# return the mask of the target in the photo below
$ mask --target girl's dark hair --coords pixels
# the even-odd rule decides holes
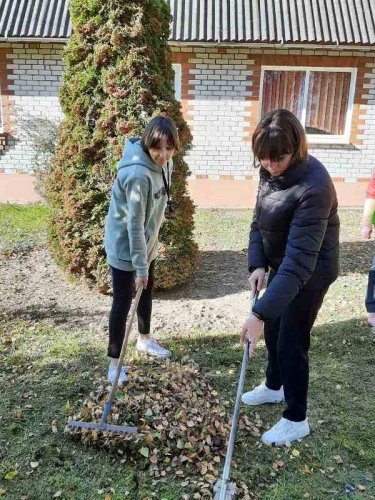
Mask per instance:
[[[254,158],[254,162],[265,159],[269,159],[273,161],[278,161],[283,155],[292,154],[291,163],[298,161],[305,160],[307,156],[307,139],[303,128],[300,122],[296,116],[288,110],[284,109],[279,109],[267,113],[261,120],[257,126],[252,138],[252,147]]]
[[[168,145],[178,151],[180,150],[180,143],[177,129],[173,120],[167,116],[162,115],[152,118],[147,125],[142,136],[141,142],[143,149],[147,152],[151,148],[158,148],[162,138],[166,138]]]

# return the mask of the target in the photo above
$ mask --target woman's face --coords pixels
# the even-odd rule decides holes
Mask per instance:
[[[151,157],[155,164],[159,167],[163,167],[167,162],[167,161],[171,159],[175,151],[175,149],[168,144],[166,137],[162,137],[159,143],[159,147],[155,148],[149,148],[149,153]]]
[[[272,177],[277,177],[282,175],[287,169],[291,161],[292,154],[285,154],[280,157],[276,161],[268,159],[262,159],[260,162],[262,167],[270,173]]]

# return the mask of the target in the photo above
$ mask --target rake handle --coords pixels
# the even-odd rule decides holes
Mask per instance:
[[[249,354],[250,342],[247,338],[245,342],[241,368],[237,388],[235,405],[232,417],[232,423],[227,448],[226,456],[223,471],[220,491],[219,494],[219,500],[225,500],[227,495],[227,489],[229,485],[229,479],[231,463],[239,420],[240,406],[240,402],[243,390],[247,362]],[[251,307],[256,303],[258,296],[258,291],[256,291],[252,298],[251,303]]]

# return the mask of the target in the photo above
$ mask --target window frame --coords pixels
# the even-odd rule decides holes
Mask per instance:
[[[182,67],[181,63],[172,63],[172,68],[174,72],[174,84],[175,98],[177,101],[181,101],[181,83],[182,71]]]
[[[345,124],[345,131],[343,135],[306,134],[307,139],[309,144],[350,144],[351,128],[353,111],[354,97],[356,85],[357,68],[349,67],[340,68],[322,67],[283,66],[262,66],[261,73],[259,100],[259,119],[261,119],[263,95],[264,75],[266,71],[302,71],[306,73],[303,98],[301,122],[305,130],[306,111],[308,91],[311,72],[327,72],[334,73],[339,72],[341,73],[346,72],[351,74],[348,99],[348,106]]]

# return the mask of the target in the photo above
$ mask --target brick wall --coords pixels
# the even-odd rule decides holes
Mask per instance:
[[[44,116],[57,122],[62,116],[57,95],[63,71],[62,52],[64,44],[43,43],[39,44],[31,43],[0,43],[0,79],[2,104],[5,134],[0,135],[0,172],[6,173],[19,172],[30,172],[34,154],[29,140],[25,135],[19,122],[18,116],[37,117]]]
[[[182,110],[193,132],[193,147],[187,159],[194,178],[247,179],[257,175],[252,166],[252,160],[250,139],[259,117],[259,99],[261,67],[266,65],[357,67],[357,85],[354,102],[351,145],[311,145],[309,150],[325,164],[334,178],[350,181],[367,180],[375,162],[375,52],[316,50],[298,50],[252,49],[244,47],[173,47],[173,62],[181,64],[182,74],[181,96]],[[18,115],[23,112],[35,116],[46,116],[56,121],[62,117],[57,95],[63,70],[62,55],[64,44],[40,43],[0,43],[0,83],[3,118],[6,134],[0,134],[0,172],[30,172],[34,152],[19,125]]]
[[[185,90],[181,97],[185,116],[193,132],[193,148],[188,157],[188,162],[194,178],[226,178],[243,179],[257,175],[253,168],[250,139],[259,118],[259,102],[261,70],[262,66],[341,67],[357,68],[357,81],[354,99],[350,145],[324,144],[313,144],[309,146],[310,152],[324,163],[334,178],[351,182],[368,180],[375,165],[375,52],[360,52],[324,50],[287,50],[214,47],[173,47],[173,62],[181,63]]]

